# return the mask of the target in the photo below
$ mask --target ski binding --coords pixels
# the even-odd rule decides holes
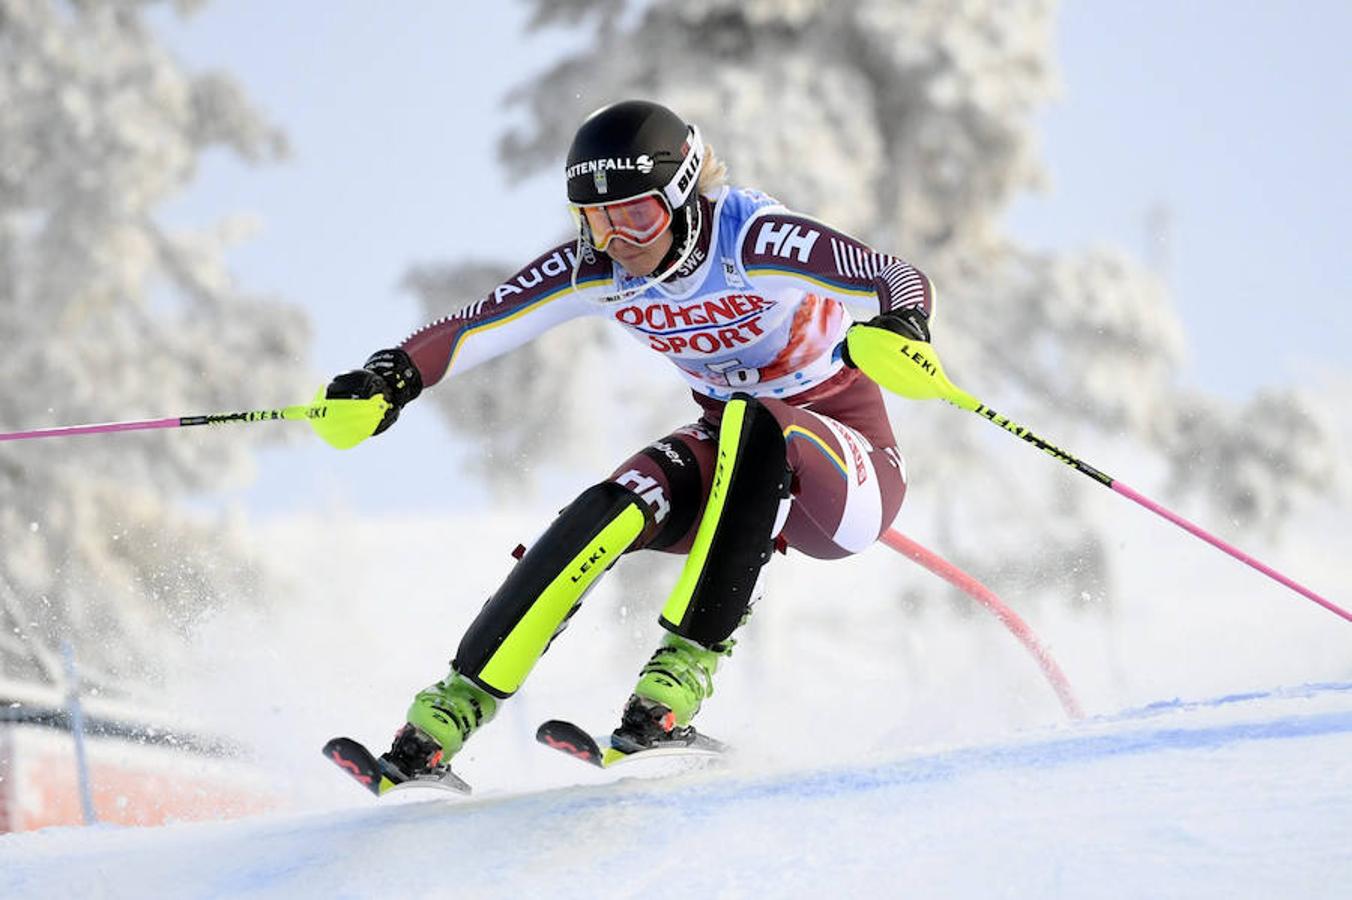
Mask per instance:
[[[633,760],[663,757],[702,757],[713,761],[724,756],[728,749],[726,744],[708,736],[695,732],[683,739],[658,742],[648,748],[627,753],[612,746],[609,736],[595,737],[573,723],[560,720],[549,720],[537,728],[536,738],[539,743],[586,763],[602,769]]]
[[[470,795],[471,786],[451,771],[449,765],[441,766],[428,773],[407,777],[387,761],[376,756],[361,743],[346,737],[336,737],[327,742],[323,749],[324,756],[374,795],[383,796],[391,792],[417,788],[433,788],[461,795]]]

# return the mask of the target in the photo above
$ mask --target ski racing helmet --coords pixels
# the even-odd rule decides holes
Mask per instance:
[[[702,223],[698,184],[706,150],[698,130],[664,106],[649,101],[629,100],[608,105],[592,113],[580,126],[569,148],[566,165],[567,196],[578,223],[578,250],[572,278],[575,284],[580,260],[594,249],[603,251],[617,237],[638,245],[651,243],[670,227],[674,240],[671,248],[648,281],[611,299],[624,299],[668,278],[686,262],[697,243]]]

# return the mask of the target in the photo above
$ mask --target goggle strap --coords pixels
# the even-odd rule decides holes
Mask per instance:
[[[690,150],[675,174],[662,191],[673,213],[684,205],[690,194],[696,187],[700,170],[703,164],[705,147],[697,126],[689,125],[689,136]]]

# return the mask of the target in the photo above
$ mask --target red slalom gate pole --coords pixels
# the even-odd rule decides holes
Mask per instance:
[[[882,534],[880,541],[959,589],[993,613],[1035,658],[1044,675],[1052,687],[1068,717],[1075,719],[1083,719],[1083,712],[1064,673],[1027,624],[988,588],[962,570],[895,530],[890,529]]]

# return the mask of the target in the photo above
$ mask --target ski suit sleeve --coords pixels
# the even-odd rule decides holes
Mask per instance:
[[[823,285],[846,295],[876,295],[880,314],[910,307],[919,308],[928,319],[933,315],[935,292],[930,280],[918,269],[898,257],[876,251],[864,243],[817,221],[780,208],[761,213],[752,218],[741,242],[741,264],[750,276],[789,276]]]
[[[484,297],[437,321],[424,326],[400,343],[420,372],[424,387],[429,387],[453,372],[463,372],[478,364],[519,347],[553,327],[593,311],[593,305],[584,298],[588,288],[607,282],[611,276],[596,264],[585,265],[579,273],[576,289],[572,278],[574,251],[572,243],[558,246],[530,263]]]

